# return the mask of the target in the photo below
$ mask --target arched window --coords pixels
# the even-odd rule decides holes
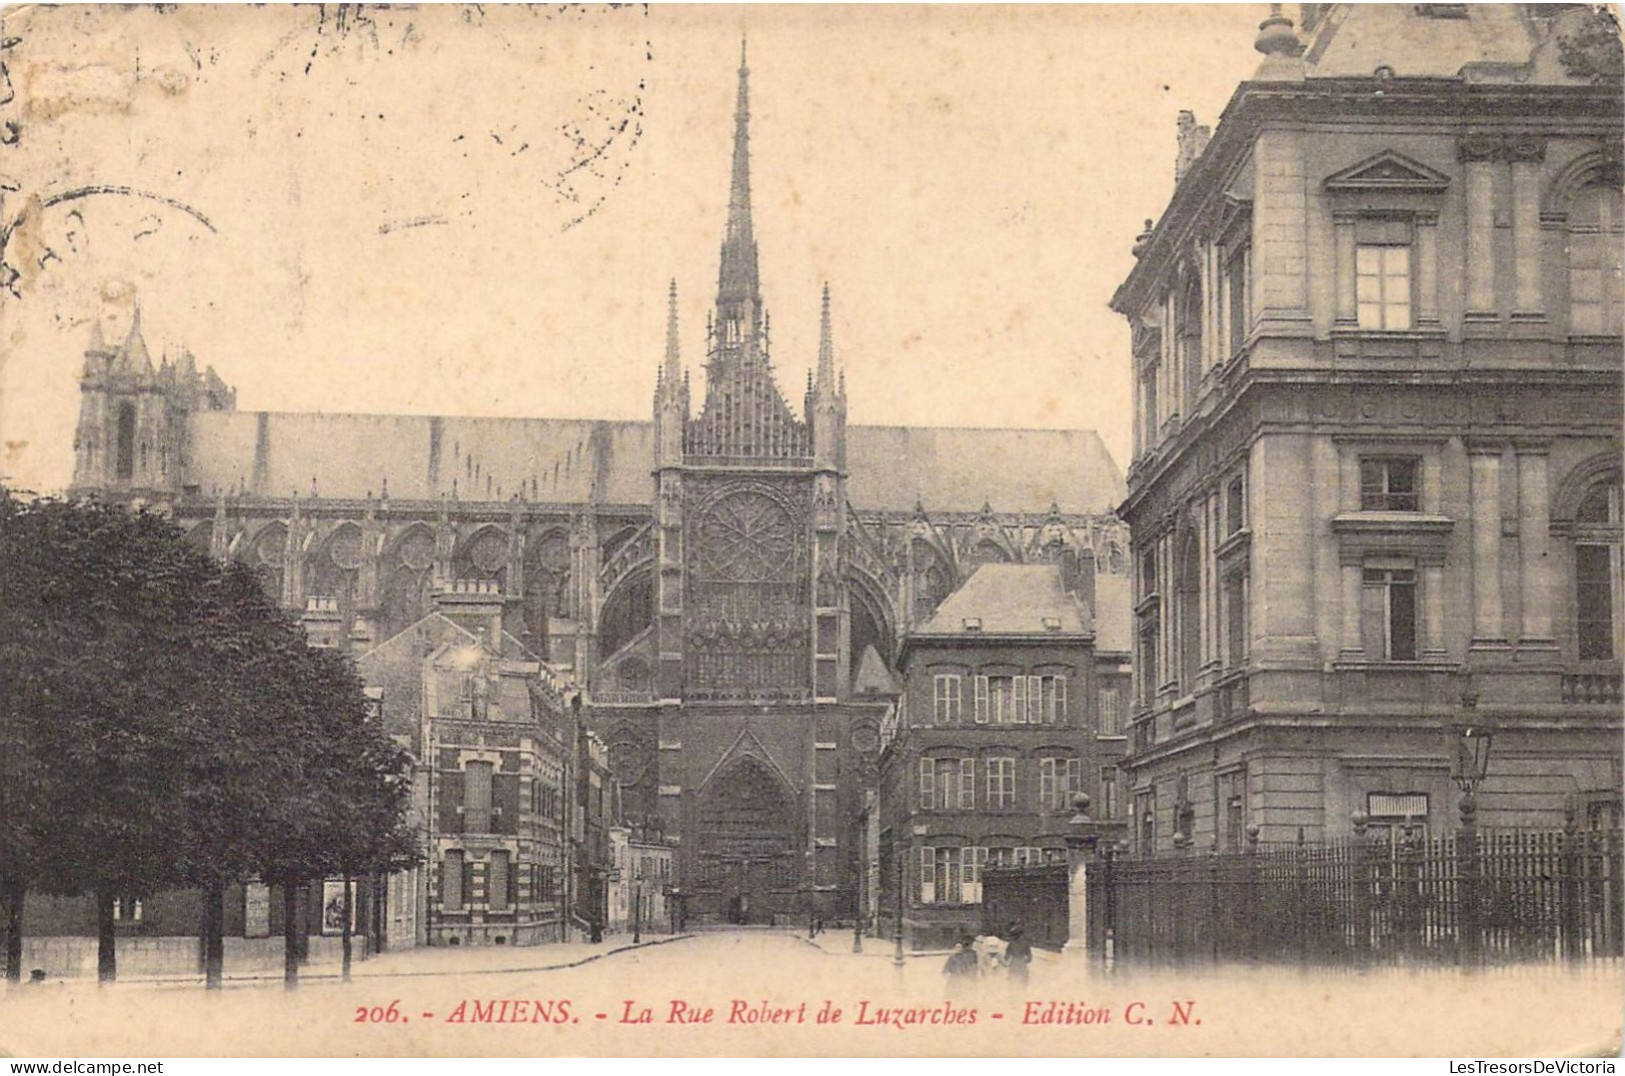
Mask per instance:
[[[1182,296],[1180,315],[1180,340],[1183,374],[1185,381],[1185,401],[1183,410],[1187,416],[1192,412],[1203,374],[1203,315],[1202,283],[1199,274],[1192,270]]]
[[[117,414],[116,445],[116,477],[120,480],[130,480],[133,476],[135,461],[136,411],[133,403],[123,402],[118,405]]]
[[[1621,609],[1623,605],[1621,559],[1621,488],[1617,479],[1598,483],[1583,497],[1575,517],[1575,601],[1578,656],[1581,660],[1612,660],[1621,653]]]
[[[941,556],[929,543],[917,538],[912,545],[912,561],[914,592],[913,599],[914,622],[918,624],[925,623],[948,595],[950,588],[950,576]]]
[[[1622,252],[1625,248],[1625,216],[1622,212],[1622,193],[1616,188],[1594,185],[1578,190],[1570,204],[1567,226],[1567,254],[1569,287],[1570,333],[1574,335],[1619,335],[1621,331],[1621,292],[1625,285],[1625,272],[1622,268]]]
[[[1187,535],[1181,547],[1177,573],[1177,606],[1181,687],[1187,692],[1194,689],[1196,676],[1200,665],[1200,637],[1201,623],[1200,590],[1201,555],[1197,534],[1193,531]]]

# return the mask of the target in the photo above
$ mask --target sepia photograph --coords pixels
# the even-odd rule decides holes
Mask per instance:
[[[5,1058],[1222,1057],[1595,1058],[1574,1072],[1614,1072],[1625,1018],[1625,505],[1625,73],[1618,8],[1598,4],[412,5],[19,4],[0,9],[0,1048]]]

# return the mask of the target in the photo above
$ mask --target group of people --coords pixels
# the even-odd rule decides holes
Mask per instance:
[[[1032,958],[1032,947],[1020,926],[1012,924],[1004,933],[1003,937],[993,933],[975,936],[967,934],[962,937],[958,947],[948,960],[943,972],[951,979],[977,978],[997,976],[1001,971],[1010,982],[1023,985],[1027,982]]]

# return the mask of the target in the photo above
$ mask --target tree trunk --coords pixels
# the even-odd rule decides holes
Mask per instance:
[[[213,879],[205,887],[203,893],[203,936],[206,989],[221,990],[223,978],[223,948],[224,884],[217,879]]]
[[[370,918],[372,926],[371,933],[372,944],[365,949],[363,959],[368,959],[384,950],[386,930],[385,915],[387,900],[387,876],[381,871],[376,871],[371,874],[371,889]]]
[[[311,917],[309,907],[311,894],[308,886],[302,885],[298,887],[298,899],[296,907],[296,916],[299,926],[295,939],[298,960],[301,966],[308,963],[310,958]],[[321,904],[320,899],[322,888],[321,882],[317,880],[315,894],[318,899],[315,924],[318,934],[320,931]]]
[[[95,894],[98,922],[98,983],[105,984],[116,981],[116,939],[114,915],[114,897],[110,891],[98,890]]]
[[[0,886],[0,900],[4,905],[3,927],[6,937],[5,968],[5,979],[9,982],[20,982],[22,970],[22,920],[25,897],[25,886],[21,877],[7,877]]]
[[[298,944],[297,915],[299,896],[299,887],[290,883],[283,884],[284,944],[284,973],[285,989],[292,990],[298,986],[299,952]]]
[[[343,874],[342,919],[341,929],[342,947],[341,979],[346,982],[350,981],[352,964],[352,886],[350,873]]]

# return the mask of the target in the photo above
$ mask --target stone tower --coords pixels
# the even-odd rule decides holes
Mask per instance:
[[[137,307],[124,341],[114,348],[105,343],[99,320],[86,352],[81,382],[81,408],[75,440],[75,467],[71,492],[95,491],[98,495],[133,502],[162,503],[182,492],[187,452],[187,415],[194,410],[229,411],[235,407],[235,392],[224,384],[212,367],[200,373],[190,352],[183,349],[175,362],[166,357],[155,367],[142,334],[140,312]]]
[[[661,701],[658,812],[670,829],[682,833],[682,875],[704,911],[752,919],[785,907],[789,897],[836,873],[833,817],[834,784],[821,779],[819,754],[847,738],[833,726],[849,674],[847,610],[841,550],[845,518],[845,397],[835,369],[826,287],[816,375],[809,380],[803,418],[795,417],[773,375],[771,322],[762,300],[751,214],[748,69],[741,54],[728,214],[721,248],[717,295],[707,328],[705,397],[697,415],[690,415],[689,386],[681,365],[675,282],[671,290],[666,353],[655,393],[658,690]],[[819,732],[820,707],[826,707],[831,729]]]

